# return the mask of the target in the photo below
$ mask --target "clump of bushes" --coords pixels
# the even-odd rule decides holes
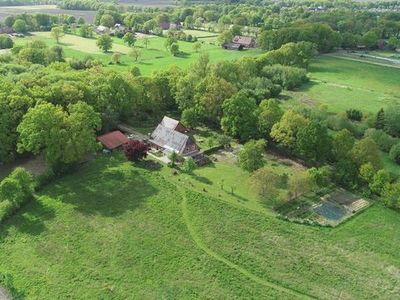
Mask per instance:
[[[388,152],[389,152],[394,145],[398,143],[398,139],[391,136],[381,129],[370,128],[365,131],[364,136],[372,138],[376,144],[377,144],[381,151]]]
[[[0,222],[4,221],[4,220],[14,212],[24,203],[33,197],[35,186],[35,181],[32,175],[28,171],[23,168],[16,168],[10,175],[1,181],[0,186]]]
[[[275,65],[271,66],[265,66],[262,71],[263,75],[271,80],[275,84],[277,84],[288,90],[291,90],[302,85],[304,83],[308,81],[307,73],[305,69],[295,67],[279,65]]]
[[[70,67],[76,70],[82,70],[91,68],[96,66],[100,66],[103,64],[98,60],[93,59],[91,56],[87,56],[82,59],[72,59],[69,61]]]
[[[363,115],[361,111],[354,109],[350,109],[346,111],[347,118],[350,120],[355,121],[361,121],[363,117]]]

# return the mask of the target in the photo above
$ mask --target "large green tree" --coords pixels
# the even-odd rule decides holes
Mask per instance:
[[[68,106],[68,111],[64,111],[61,106],[56,106],[50,103],[40,102],[34,107],[28,110],[17,130],[20,135],[18,146],[18,152],[22,153],[26,151],[31,152],[36,155],[43,154],[47,161],[52,165],[59,163],[70,163],[80,161],[86,154],[95,151],[97,147],[95,132],[100,129],[100,118],[90,105],[83,102],[79,102]]]
[[[353,148],[355,141],[355,139],[351,132],[346,129],[342,129],[333,136],[332,145],[332,150],[335,157],[338,160],[349,158],[352,147]]]
[[[328,133],[327,127],[323,125],[319,122],[313,120],[305,126],[300,129],[297,134],[296,141],[296,152],[301,156],[305,158],[314,162],[325,162],[331,155],[331,139]]]
[[[113,42],[111,37],[109,35],[105,35],[105,34],[99,37],[96,42],[97,46],[104,52],[106,53],[107,52],[110,50],[111,50]]]
[[[360,166],[366,163],[371,163],[375,169],[379,169],[382,165],[379,149],[375,142],[374,142],[372,138],[368,137],[364,138],[356,143],[351,151],[351,157],[353,161],[356,165]]]
[[[292,110],[287,110],[284,114],[278,123],[274,124],[271,131],[271,137],[277,142],[293,150],[296,145],[296,138],[297,134],[301,129],[307,125],[309,121],[302,115]]]
[[[245,144],[240,151],[238,155],[238,162],[241,168],[249,172],[252,172],[260,168],[264,165],[263,154],[265,150],[266,144],[265,140],[251,140]]]
[[[241,140],[245,141],[251,138],[255,138],[258,136],[257,119],[258,111],[257,106],[254,99],[250,98],[242,91],[240,91],[229,99],[224,102],[223,107],[223,116],[221,120],[221,126],[225,133]]]
[[[283,114],[283,110],[280,108],[278,100],[273,99],[268,100],[264,100],[260,103],[259,108],[258,124],[259,130],[261,135],[266,138],[270,138],[271,130],[274,124],[278,122],[281,118]]]

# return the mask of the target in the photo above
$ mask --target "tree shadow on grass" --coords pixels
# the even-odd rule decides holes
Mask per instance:
[[[158,171],[162,169],[162,167],[161,163],[158,162],[153,160],[141,160],[143,161],[135,162],[134,163],[135,167],[152,171]]]
[[[87,216],[96,215],[108,216],[108,217],[121,215],[127,211],[131,211],[136,209],[149,197],[157,193],[158,189],[144,176],[146,175],[134,168],[130,162],[121,162],[118,164],[103,165],[102,168],[95,170],[90,170],[86,174],[78,176],[71,175],[61,184],[53,186],[47,195],[58,199],[63,202],[72,204],[77,211]]]
[[[193,173],[191,177],[201,183],[208,185],[212,185],[212,181],[205,177],[194,174]]]
[[[57,44],[56,45],[67,47],[74,46],[74,44],[70,43],[60,42]]]
[[[185,52],[181,52],[177,55],[176,56],[176,57],[181,58],[187,58],[191,55],[189,53]]]
[[[301,92],[305,92],[310,90],[313,86],[318,85],[318,83],[314,81],[311,80],[307,82],[297,89],[296,90],[296,91]]]
[[[37,236],[46,230],[45,221],[51,220],[55,217],[55,213],[53,208],[46,206],[38,199],[33,199],[17,211],[6,220],[3,225],[0,225],[0,242],[10,233],[15,229],[21,233],[25,233],[30,235]]]

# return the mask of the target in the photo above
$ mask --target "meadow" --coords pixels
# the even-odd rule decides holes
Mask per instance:
[[[320,56],[313,60],[308,70],[311,81],[295,92],[289,93],[289,95],[295,103],[299,102],[312,107],[317,107],[325,104],[329,112],[342,112],[352,108],[361,110],[365,113],[376,113],[380,108],[385,107],[391,103],[400,101],[400,87],[398,83],[400,80],[400,69],[376,65],[327,56]]]
[[[201,52],[208,52],[211,62],[216,62],[222,60],[236,59],[243,56],[256,56],[262,52],[256,49],[241,51],[229,51],[208,42],[203,42],[200,51],[196,52],[193,48],[193,43],[181,41],[178,42],[181,53],[179,56],[173,56],[164,46],[166,39],[163,37],[149,36],[149,44],[146,49],[143,43],[143,38],[138,38],[136,45],[140,50],[141,55],[137,63],[133,58],[129,56],[130,48],[124,44],[122,39],[117,38],[113,38],[113,49],[108,53],[104,53],[97,47],[95,38],[83,38],[79,36],[66,34],[60,41],[60,46],[63,47],[66,58],[73,58],[80,59],[89,55],[96,59],[100,60],[104,65],[119,71],[127,71],[134,66],[138,66],[143,75],[150,75],[153,71],[162,69],[166,70],[175,65],[184,68],[189,67],[199,56]],[[23,45],[32,40],[40,40],[45,42],[48,46],[52,46],[56,45],[56,41],[51,36],[50,32],[37,32],[24,38],[20,38],[16,40],[17,44]],[[115,64],[109,65],[113,52],[118,52],[122,54],[120,64]]]
[[[370,114],[375,115],[381,108],[385,108],[391,104],[400,102],[400,69],[388,66],[377,65],[366,62],[354,61],[327,55],[325,56],[320,56],[313,60],[308,69],[310,82],[304,85],[296,91],[289,91],[283,92],[287,99],[284,107],[291,107],[301,104],[311,108],[317,108],[323,106],[331,113],[337,113],[344,112],[349,109],[356,109],[360,110],[365,114]],[[400,175],[400,166],[391,161],[387,153],[381,153],[381,158],[384,165],[385,169],[394,174]]]
[[[13,275],[15,288],[29,299],[52,299],[79,298],[84,299],[115,298],[152,299],[156,298],[177,299],[209,298],[218,299],[278,298],[283,299],[326,298],[379,298],[394,299],[399,292],[400,256],[397,245],[400,235],[400,224],[397,213],[377,204],[360,215],[334,229],[293,224],[279,219],[265,207],[255,207],[251,192],[239,186],[235,192],[242,197],[239,202],[233,197],[218,197],[219,177],[227,178],[227,187],[236,180],[232,174],[244,179],[233,164],[216,162],[213,178],[207,168],[198,169],[194,175],[172,175],[171,169],[151,161],[134,164],[126,161],[122,155],[115,154],[97,158],[75,172],[49,185],[38,193],[36,200],[31,202],[1,227],[0,242],[0,273]],[[203,183],[196,176],[204,177]]]
[[[30,14],[39,13],[43,13],[57,15],[61,14],[72,15],[77,19],[81,17],[88,23],[93,23],[95,18],[96,13],[95,11],[73,10],[61,9],[54,5],[26,5],[22,6],[4,6],[0,8],[0,21],[3,21],[7,16],[12,15],[25,13]]]

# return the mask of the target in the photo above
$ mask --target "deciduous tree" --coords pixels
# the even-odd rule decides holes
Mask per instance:
[[[149,149],[148,145],[138,140],[130,140],[129,142],[123,145],[123,149],[124,153],[128,160],[133,161],[138,161],[146,157]]]
[[[265,140],[251,140],[246,143],[240,151],[238,155],[238,162],[241,168],[249,172],[252,172],[260,168],[264,165],[263,154],[265,150],[266,144]]]

